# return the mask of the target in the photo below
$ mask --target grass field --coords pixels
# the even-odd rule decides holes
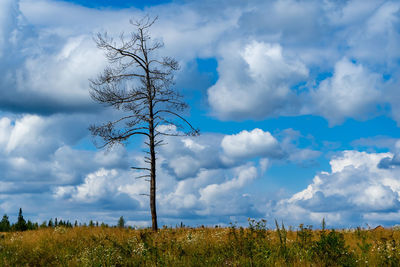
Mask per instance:
[[[119,228],[95,227],[82,227],[66,228],[62,227],[50,228],[21,232],[1,233],[0,238],[0,266],[400,266],[400,231],[395,229],[385,229],[367,230],[363,229],[345,230],[314,230],[306,227],[300,226],[297,231],[290,231],[281,226],[273,230],[266,229],[264,221],[250,221],[250,226],[245,228],[232,227],[220,228],[165,228],[156,233],[146,229],[139,230]]]

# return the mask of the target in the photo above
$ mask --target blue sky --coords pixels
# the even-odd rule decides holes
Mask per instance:
[[[181,222],[192,225],[246,223],[248,217],[266,219],[271,222],[276,218],[294,226],[302,223],[319,225],[323,217],[332,227],[347,227],[371,225],[395,225],[400,219],[400,97],[399,91],[400,55],[400,1],[300,1],[288,0],[266,1],[113,1],[5,0],[0,3],[0,69],[3,76],[0,82],[0,212],[16,217],[20,206],[29,219],[40,222],[54,217],[85,222],[91,219],[114,224],[122,214],[130,225],[147,226],[150,222],[148,199],[141,195],[149,190],[146,182],[134,178],[141,174],[130,171],[130,166],[142,164],[142,139],[133,139],[128,146],[106,151],[95,149],[87,129],[89,125],[120,116],[118,112],[99,106],[89,98],[88,79],[95,77],[107,64],[102,51],[97,49],[92,39],[94,34],[105,31],[115,36],[132,30],[128,20],[146,15],[159,17],[152,29],[152,36],[166,44],[159,54],[174,57],[182,67],[176,74],[176,87],[191,107],[185,116],[203,132],[200,137],[168,138],[167,145],[160,149],[158,165],[158,207],[160,224],[175,225]]]

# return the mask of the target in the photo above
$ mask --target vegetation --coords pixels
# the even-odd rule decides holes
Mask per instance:
[[[265,220],[257,221],[249,219],[249,226],[245,228],[237,226],[209,228],[205,227],[193,228],[186,227],[176,228],[165,227],[157,232],[147,229],[135,229],[123,227],[109,227],[104,224],[93,223],[88,226],[67,227],[67,226],[46,227],[31,231],[4,233],[0,235],[0,266],[7,266],[170,266],[333,266],[400,266],[400,230],[396,228],[388,229],[380,228],[373,230],[360,228],[348,230],[312,230],[311,226],[300,225],[296,231],[286,228],[276,222],[276,229],[267,229]]]
[[[34,230],[39,228],[39,227],[38,223],[32,223],[30,220],[26,221],[23,216],[22,214],[22,210],[20,207],[17,222],[13,224],[10,223],[9,218],[7,214],[4,214],[2,219],[0,222],[0,232],[19,231]]]

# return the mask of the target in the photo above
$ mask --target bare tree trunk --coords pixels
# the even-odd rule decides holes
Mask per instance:
[[[147,56],[147,52],[143,50],[144,58],[145,56],[146,71],[146,75],[149,104],[149,139],[150,161],[150,207],[152,219],[152,230],[157,231],[158,229],[156,207],[156,164],[155,141],[154,116],[153,98],[154,98],[151,82],[150,76],[149,65]],[[144,44],[141,46],[144,47]]]
[[[150,152],[150,165],[151,163],[150,170],[150,206],[152,218],[152,230],[157,232],[158,228],[157,222],[156,205],[156,164],[155,143],[154,129],[153,116],[153,111],[151,107],[150,114],[149,132],[150,138],[149,136]]]

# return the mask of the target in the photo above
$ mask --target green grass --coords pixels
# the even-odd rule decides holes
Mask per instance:
[[[141,230],[98,227],[85,227],[65,228],[61,227],[42,229],[23,232],[0,233],[0,266],[6,266],[400,266],[400,231],[393,229],[367,230],[363,229],[347,230],[313,230],[308,227],[300,226],[298,231],[290,231],[277,224],[277,229],[267,230],[265,226],[265,221],[250,221],[249,227],[243,228],[233,226],[224,228],[172,228],[162,229],[155,233],[146,229]]]

